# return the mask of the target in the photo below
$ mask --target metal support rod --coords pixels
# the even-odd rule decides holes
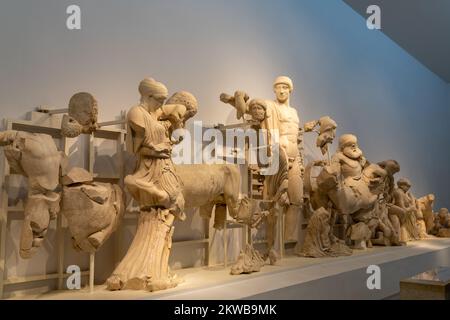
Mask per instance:
[[[95,268],[95,253],[90,253],[90,258],[89,277],[89,287],[90,293],[93,293],[94,291],[94,286]]]
[[[278,218],[279,234],[280,255],[280,259],[284,258],[285,244],[284,236],[285,222],[285,217],[282,211],[283,210],[279,210]]]
[[[126,120],[124,119],[120,119],[122,120],[118,120],[110,121],[106,122],[98,123],[98,127],[102,127],[115,125],[124,124],[126,123]]]
[[[49,114],[49,115],[58,114],[68,113],[69,111],[69,109],[68,108],[62,109],[49,109],[40,106],[35,110],[38,112]]]
[[[228,264],[228,247],[227,240],[228,234],[227,229],[227,223],[225,220],[225,223],[223,231],[223,240],[224,258],[224,267],[227,268]]]
[[[60,212],[57,217],[56,226],[57,240],[58,244],[57,249],[58,269],[57,267],[58,277],[58,290],[62,290],[64,285],[64,276],[65,272],[64,268],[65,248],[65,242],[63,226],[63,216]],[[61,150],[63,150],[64,154],[68,154],[68,146],[66,137],[62,137],[61,144]]]
[[[205,266],[209,267],[210,265],[210,251],[211,247],[210,230],[210,219],[203,219],[204,221],[205,234],[205,238],[207,241],[207,245],[205,249],[205,263],[204,261]]]

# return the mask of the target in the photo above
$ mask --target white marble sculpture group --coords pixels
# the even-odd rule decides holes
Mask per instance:
[[[136,157],[135,171],[124,179],[125,189],[113,184],[96,182],[93,175],[81,168],[68,168],[67,157],[58,150],[51,136],[17,131],[0,132],[0,144],[13,172],[28,177],[28,193],[20,243],[20,256],[29,259],[42,244],[51,220],[61,213],[66,217],[75,249],[91,253],[97,251],[118,227],[125,212],[124,197],[127,192],[139,205],[140,211],[136,234],[126,254],[106,282],[107,290],[132,289],[154,291],[175,287],[180,281],[170,270],[169,264],[175,220],[184,220],[186,208],[198,208],[202,218],[210,219],[214,211],[214,229],[224,229],[228,212],[231,218],[252,228],[266,227],[267,250],[261,253],[250,243],[244,247],[231,271],[233,275],[258,271],[268,262],[274,265],[279,258],[275,246],[277,231],[278,216],[284,216],[283,241],[296,242],[296,255],[314,258],[349,255],[355,250],[363,250],[374,245],[389,246],[405,245],[409,241],[433,237],[450,237],[450,213],[445,207],[437,213],[433,212],[434,195],[430,194],[418,199],[410,192],[411,182],[404,178],[396,180],[394,176],[400,171],[400,165],[394,159],[375,163],[366,159],[355,134],[343,134],[338,137],[336,154],[331,155],[329,148],[336,138],[337,123],[328,115],[302,125],[296,109],[290,105],[290,97],[294,87],[292,79],[280,75],[273,83],[274,99],[251,98],[245,91],[237,90],[233,95],[222,93],[219,100],[236,108],[236,118],[256,131],[264,132],[269,154],[276,139],[280,151],[276,155],[279,162],[278,171],[262,175],[262,167],[253,166],[247,170],[259,176],[262,183],[262,199],[253,199],[250,194],[241,194],[242,178],[238,164],[209,164],[175,165],[172,160],[172,149],[179,141],[172,139],[173,131],[184,127],[187,121],[197,114],[198,103],[195,97],[187,91],[177,92],[170,97],[166,85],[151,78],[143,79],[137,88],[141,99],[127,114],[127,151]],[[91,133],[98,129],[97,119],[98,109],[96,99],[90,93],[77,93],[70,100],[69,113],[62,118],[61,133],[69,138]],[[303,134],[317,133],[316,145],[324,157],[304,164]],[[279,133],[277,140],[273,132]]]

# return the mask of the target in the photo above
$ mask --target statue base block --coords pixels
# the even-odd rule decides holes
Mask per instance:
[[[95,287],[95,292],[90,294],[88,289],[77,291],[70,290],[64,291],[56,291],[35,297],[41,299],[86,299],[87,295],[91,299],[184,299],[193,300],[266,299],[270,300],[285,299],[385,299],[399,294],[401,281],[425,271],[441,266],[450,266],[450,239],[438,238],[408,242],[407,246],[389,247],[375,246],[366,250],[355,250],[352,256],[317,258],[308,258],[293,256],[289,256],[279,261],[277,265],[272,266],[267,264],[257,273],[230,276],[230,268],[216,267],[204,267],[176,270],[178,276],[185,280],[176,287],[162,291],[150,292],[142,290],[107,291],[105,285]],[[373,283],[373,268],[367,268],[374,265],[380,267],[380,288],[368,289],[368,283]]]

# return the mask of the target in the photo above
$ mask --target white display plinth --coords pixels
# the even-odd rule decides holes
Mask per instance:
[[[90,293],[88,289],[76,291],[57,291],[37,296],[27,296],[22,298],[45,299],[197,299],[205,300],[218,299],[222,300],[233,299],[383,299],[399,293],[399,281],[434,267],[450,265],[450,239],[430,239],[412,242],[403,247],[377,247],[363,251],[356,251],[353,256],[334,258],[324,258],[318,259],[310,258],[288,257],[284,259],[276,266],[265,266],[260,272],[249,275],[229,276],[229,268],[198,268],[179,270],[175,273],[182,277],[185,281],[177,287],[169,290],[151,293],[143,291],[128,291],[112,292],[106,291],[104,286],[96,286],[94,292]],[[370,275],[366,273],[368,265],[378,265],[381,269],[381,289],[368,290],[367,280]]]

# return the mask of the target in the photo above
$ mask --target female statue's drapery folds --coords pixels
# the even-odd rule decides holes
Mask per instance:
[[[160,290],[176,286],[178,281],[169,272],[168,262],[172,241],[173,227],[172,225],[176,217],[183,219],[184,199],[182,193],[180,182],[171,159],[171,144],[169,136],[169,127],[166,121],[158,120],[162,113],[162,106],[168,95],[167,89],[163,84],[151,79],[144,79],[139,86],[141,97],[140,104],[131,108],[127,116],[128,127],[127,144],[128,151],[133,152],[137,157],[137,165],[134,174],[127,176],[125,180],[125,185],[132,196],[139,204],[141,210],[136,235],[126,255],[111,276],[107,281],[108,290],[131,289],[146,289],[150,291]]]
[[[178,215],[183,207],[183,200],[181,193],[179,178],[175,172],[174,166],[170,157],[171,149],[170,141],[167,134],[167,128],[157,119],[157,115],[149,113],[143,106],[137,106],[130,110],[128,119],[133,139],[133,151],[138,157],[137,169],[133,175],[127,176],[125,182],[128,189],[133,198],[139,203],[141,208],[162,207],[169,209],[172,214]],[[142,140],[140,134],[144,133]]]

